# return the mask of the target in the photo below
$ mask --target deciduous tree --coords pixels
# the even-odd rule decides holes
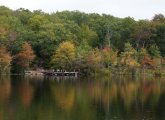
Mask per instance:
[[[117,51],[113,51],[111,48],[107,47],[105,47],[102,51],[103,59],[105,66],[114,65],[118,64],[117,63]]]
[[[100,51],[98,50],[100,49],[94,49],[90,51],[89,52],[86,59],[87,59],[87,64],[89,67],[90,68],[95,69],[101,67],[102,67],[102,63],[103,59]]]
[[[138,62],[137,61],[137,51],[132,47],[130,43],[126,43],[125,45],[124,52],[122,52],[120,58],[121,56],[121,59],[120,64],[123,65],[127,67],[135,67],[139,66]]]
[[[4,47],[0,47],[0,73],[4,73],[10,70],[9,67],[10,69],[10,65],[12,58],[10,55]]]
[[[76,55],[76,51],[75,47],[73,43],[68,41],[64,41],[66,42],[62,42],[57,49],[54,54],[52,58],[52,62],[54,65],[54,67],[59,68],[66,69],[68,70],[72,68],[70,67],[74,67],[72,65],[75,59]]]
[[[22,67],[24,69],[29,69],[29,66],[31,62],[32,62],[35,57],[35,56],[30,44],[26,42],[25,42],[22,47],[22,50],[15,56],[16,62],[16,63]]]

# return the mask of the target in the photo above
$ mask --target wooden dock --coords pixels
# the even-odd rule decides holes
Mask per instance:
[[[78,77],[78,72],[73,72],[59,71],[48,70],[44,70],[40,71],[38,70],[34,71],[36,70],[32,70],[30,71],[25,71],[25,75],[38,76],[46,75],[49,76],[67,76]]]
[[[37,76],[41,76],[44,75],[42,71],[36,71],[33,70],[29,71],[25,71],[25,75]]]
[[[48,71],[50,72],[43,72],[44,75],[53,76],[71,76],[78,77],[78,72],[52,72]]]

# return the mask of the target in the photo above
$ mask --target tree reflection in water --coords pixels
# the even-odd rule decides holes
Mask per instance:
[[[153,119],[157,120],[161,120],[165,119],[165,115],[163,114],[165,110],[165,105],[163,101],[165,100],[165,82],[163,78],[138,78],[134,79],[131,77],[126,77],[100,78],[96,78],[74,79],[70,78],[65,79],[61,78],[43,78],[30,77],[28,78],[15,76],[10,78],[10,76],[4,76],[0,78],[0,120],[40,120],[51,120],[55,119],[62,120],[62,119],[69,120],[103,120],[108,119],[135,120],[139,120],[143,119],[148,120]]]

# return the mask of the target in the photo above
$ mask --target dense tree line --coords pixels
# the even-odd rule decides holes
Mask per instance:
[[[49,69],[51,68],[74,69],[78,69],[89,70],[102,67],[108,67],[113,65],[120,66],[126,65],[127,66],[141,66],[146,65],[155,66],[155,59],[165,55],[165,19],[164,15],[160,14],[155,15],[152,20],[142,20],[136,21],[130,17],[123,18],[119,18],[109,15],[104,14],[100,15],[95,13],[89,14],[77,11],[66,11],[53,13],[49,14],[44,12],[40,10],[36,10],[32,12],[27,9],[21,8],[16,10],[12,10],[4,6],[0,6],[0,70],[6,69],[6,66],[12,66],[12,70],[28,69],[30,65],[34,68],[45,68]],[[8,59],[8,60],[5,64],[3,59]]]

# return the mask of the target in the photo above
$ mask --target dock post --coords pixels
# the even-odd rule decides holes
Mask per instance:
[[[78,72],[75,72],[75,77],[78,77]]]

